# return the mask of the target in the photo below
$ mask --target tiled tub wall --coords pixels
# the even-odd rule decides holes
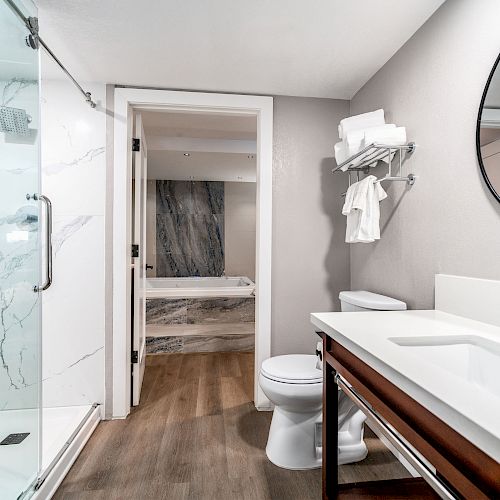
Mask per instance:
[[[196,276],[213,277],[222,276],[224,269],[224,182],[208,181],[184,181],[156,180],[156,277],[185,277]]]
[[[206,352],[229,351],[250,351],[254,349],[255,301],[253,297],[223,297],[225,298],[153,299],[148,299],[146,316],[147,326],[147,350],[148,354],[170,352]]]

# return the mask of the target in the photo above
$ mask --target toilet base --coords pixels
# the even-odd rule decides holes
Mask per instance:
[[[273,414],[266,450],[267,456],[272,463],[283,468],[293,470],[304,470],[316,468],[320,468],[322,464],[321,455],[316,453],[315,440],[315,430],[316,422],[321,421],[322,411],[318,410],[311,412],[292,412],[275,407]]]
[[[338,450],[338,465],[343,465],[361,461],[365,459],[368,453],[368,450],[364,441],[355,444],[349,445],[339,445]]]

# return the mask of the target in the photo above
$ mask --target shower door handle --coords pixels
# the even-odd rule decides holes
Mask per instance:
[[[46,215],[46,233],[45,237],[46,247],[46,276],[45,281],[42,286],[36,285],[34,287],[34,292],[46,291],[52,285],[52,226],[53,226],[52,204],[49,198],[43,195],[34,194],[33,196],[27,195],[27,199],[33,198],[35,200],[40,200],[44,202]]]

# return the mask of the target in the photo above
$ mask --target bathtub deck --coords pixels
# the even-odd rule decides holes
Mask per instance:
[[[93,500],[192,499],[319,500],[321,496],[321,470],[289,471],[276,467],[268,461],[264,451],[271,418],[271,412],[258,412],[252,404],[253,388],[253,353],[214,353],[210,354],[169,354],[148,357],[141,403],[126,420],[101,422],[55,495],[54,500]],[[409,477],[408,473],[373,434],[366,432],[369,457],[358,464],[341,466],[339,470],[340,481],[345,482]]]

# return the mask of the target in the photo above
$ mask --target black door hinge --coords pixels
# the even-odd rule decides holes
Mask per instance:
[[[137,244],[132,244],[131,256],[134,258],[140,257],[139,256],[139,245]]]
[[[132,151],[135,152],[139,152],[140,150],[140,139],[138,138],[133,138],[132,141]]]
[[[137,350],[133,350],[131,356],[131,361],[133,364],[138,363],[138,352]]]

